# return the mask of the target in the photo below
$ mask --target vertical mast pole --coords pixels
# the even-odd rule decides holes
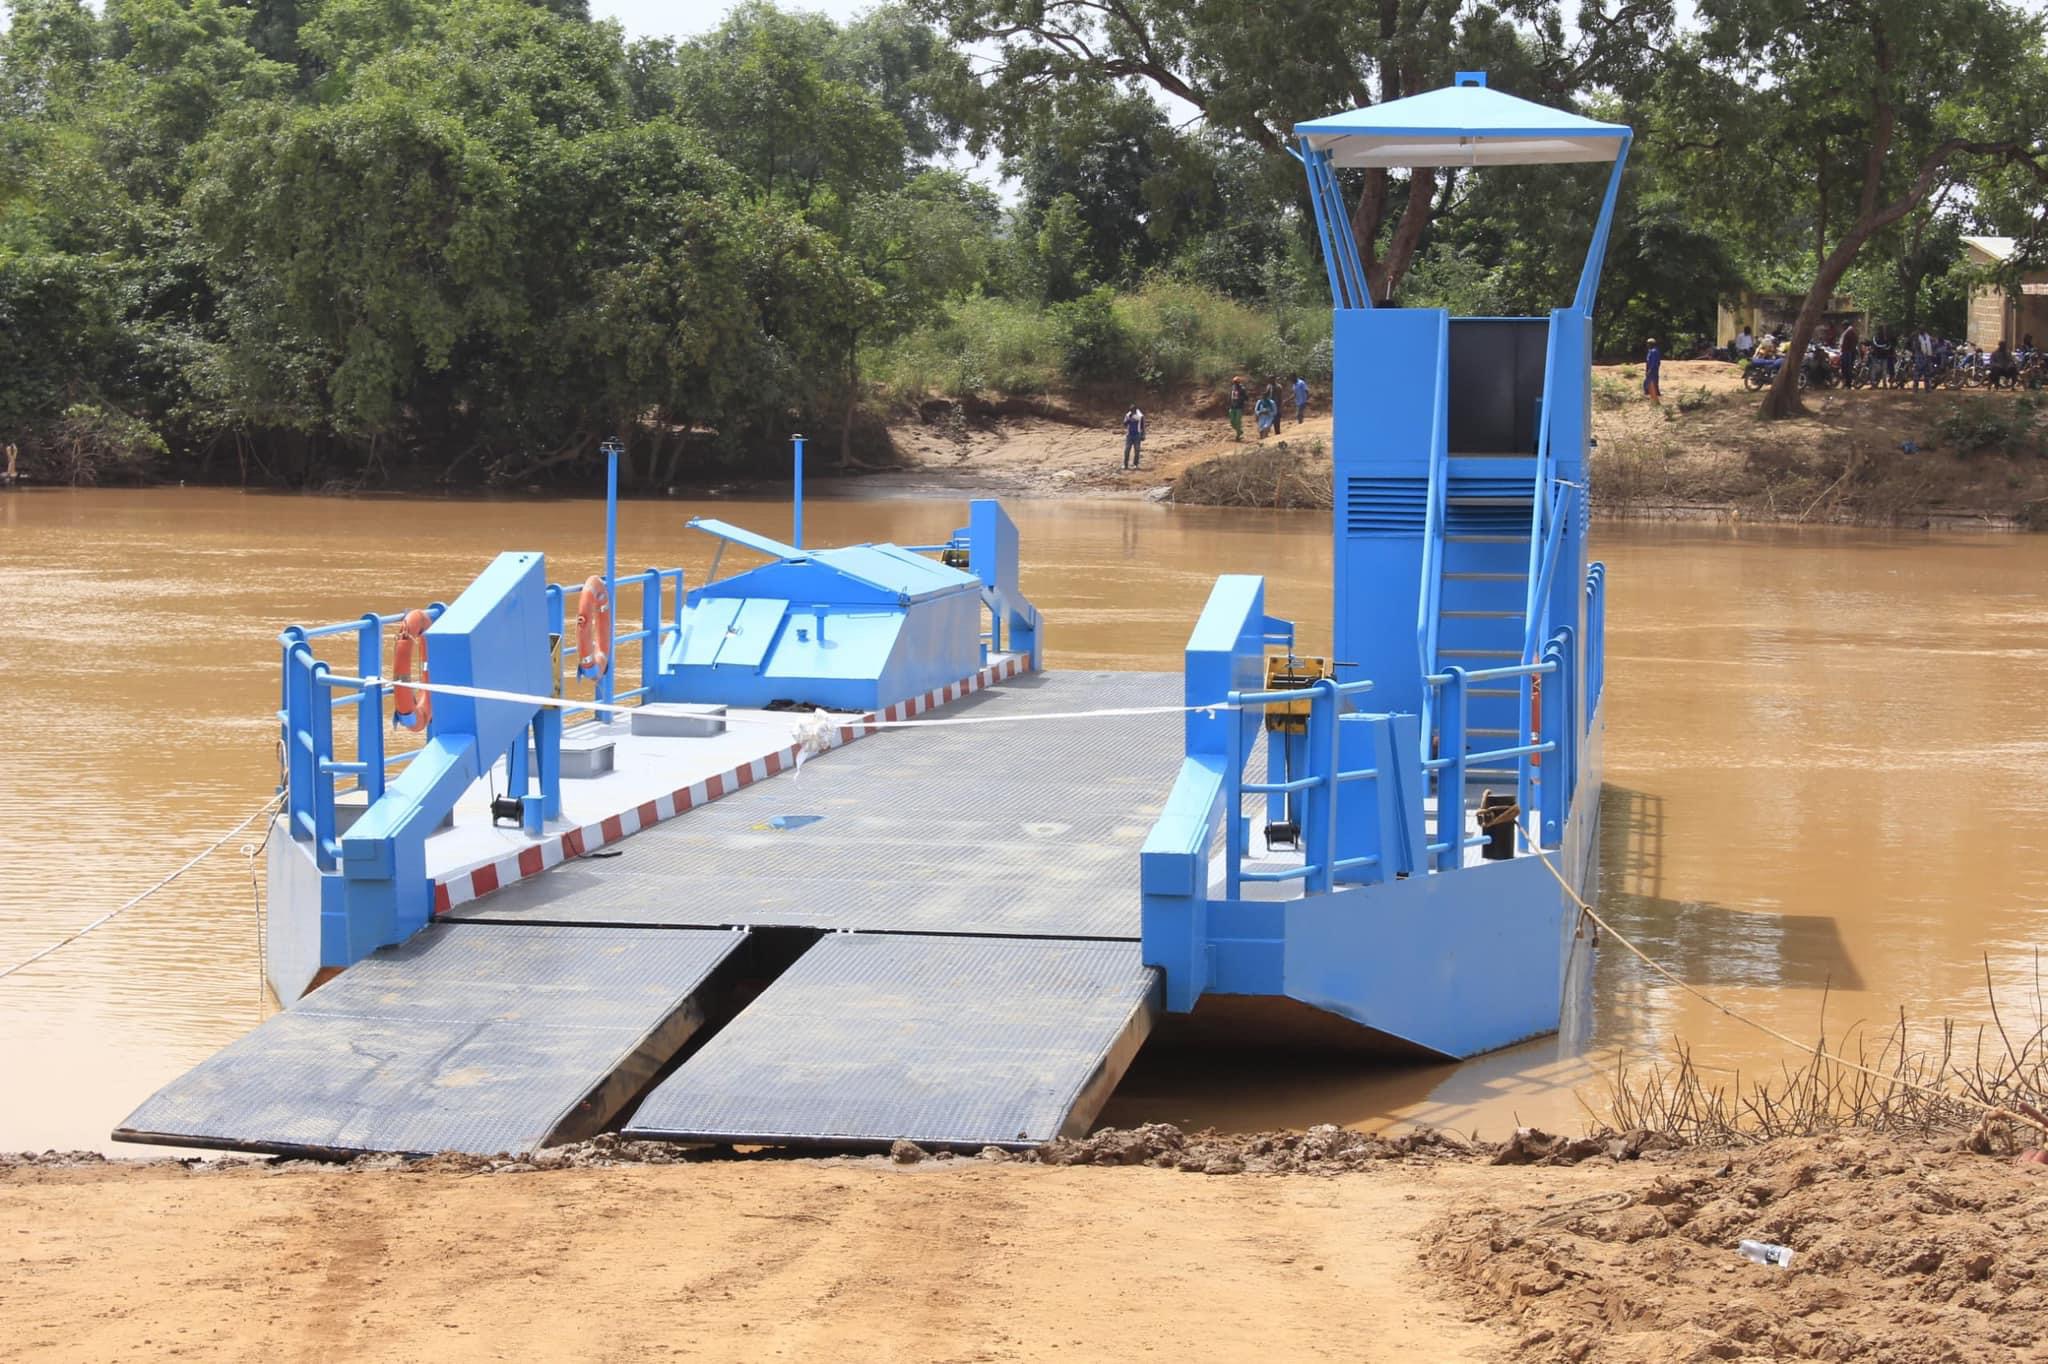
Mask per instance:
[[[799,549],[804,548],[804,455],[806,438],[800,434],[793,436],[794,456],[793,475],[792,544]]]
[[[618,516],[618,462],[621,448],[617,439],[605,442],[604,450],[607,460],[605,575],[605,600],[609,604],[607,634],[605,642],[606,662],[596,688],[598,699],[608,705],[615,699],[616,605],[617,576],[616,571]],[[607,722],[614,717],[610,712],[599,717]]]

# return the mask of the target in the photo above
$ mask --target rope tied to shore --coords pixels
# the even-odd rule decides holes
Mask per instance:
[[[160,892],[226,845],[256,821],[273,813],[283,806],[287,794],[280,790],[250,814],[185,862],[143,891],[63,938],[20,961],[0,970],[0,980],[10,977],[84,937]],[[255,852],[260,852],[262,844],[258,844],[250,854],[252,865]]]

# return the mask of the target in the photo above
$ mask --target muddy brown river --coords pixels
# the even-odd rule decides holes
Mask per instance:
[[[1728,1005],[1801,1038],[1955,1018],[1965,1047],[1991,1019],[1987,976],[2009,1028],[2032,1034],[2040,1011],[2036,954],[2048,916],[2048,538],[1602,525],[1594,542],[1610,569],[1602,911],[1652,955]],[[0,493],[0,569],[8,603],[0,657],[0,969],[18,961],[145,888],[257,806],[275,787],[276,631],[454,595],[497,549],[542,549],[558,582],[601,568],[602,506],[594,502],[350,500],[171,490]],[[155,1087],[253,1026],[266,1012],[257,957],[258,891],[239,841],[153,899],[0,985],[0,1149],[102,1148],[109,1129]],[[1726,1081],[1778,1066],[1786,1051],[1608,949],[1601,955],[1586,1036],[1542,1041],[1457,1066],[1387,1069],[1310,1058],[1146,1055],[1104,1116],[1248,1128],[1330,1121],[1365,1126],[1420,1120],[1498,1134],[1516,1121],[1574,1126],[1617,1061],[1667,1058],[1675,1039]],[[1189,628],[1216,573],[1265,572],[1270,608],[1299,622],[1307,642],[1328,633],[1328,517],[1091,501],[1011,503],[1025,549],[1024,587],[1048,618],[1049,665],[1175,670]],[[784,505],[675,500],[623,508],[621,569],[682,563],[697,581],[709,552],[681,527],[698,510],[782,534]],[[810,538],[934,542],[964,522],[964,503],[945,499],[814,499]]]

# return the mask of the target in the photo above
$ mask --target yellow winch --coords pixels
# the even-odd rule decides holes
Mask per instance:
[[[1307,658],[1275,654],[1265,658],[1265,691],[1308,690],[1329,674],[1327,660],[1319,657]],[[1312,701],[1305,699],[1268,705],[1265,711],[1265,727],[1274,732],[1306,734]]]

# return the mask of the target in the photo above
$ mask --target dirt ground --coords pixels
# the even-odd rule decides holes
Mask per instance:
[[[1637,366],[1595,366],[1593,489],[1597,508],[1608,514],[1668,518],[1734,517],[1779,522],[2027,526],[2048,517],[2048,395],[1980,391],[1830,390],[1809,394],[1807,416],[1770,424],[1756,418],[1760,395],[1744,390],[1739,368],[1720,362],[1667,361],[1660,404],[1643,398]],[[1217,393],[1196,391],[1145,399],[1150,431],[1143,470],[1121,471],[1121,406],[1073,397],[966,406],[936,401],[890,427],[905,467],[861,481],[874,491],[976,490],[1039,497],[1179,497],[1267,506],[1274,492],[1287,505],[1328,505],[1330,420],[1326,394],[1318,392],[1305,424],[1288,423],[1277,440],[1233,442]],[[2002,433],[2016,436],[2010,450],[1983,443]],[[1206,467],[1177,492],[1175,481],[1198,464]],[[1303,483],[1316,482],[1321,496],[1304,495]]]
[[[1176,395],[1139,395],[1149,428],[1140,470],[1121,469],[1123,400],[1112,403],[1069,398],[963,405],[935,401],[926,404],[917,416],[891,425],[891,436],[906,466],[862,482],[980,490],[1034,497],[1162,497],[1178,475],[1191,465],[1222,455],[1260,450],[1254,424],[1247,414],[1245,440],[1234,443],[1219,394],[1195,391]],[[1305,450],[1319,441],[1326,451],[1332,433],[1326,393],[1313,399],[1305,424],[1294,423],[1290,405],[1281,434],[1263,443],[1270,447],[1282,439]]]
[[[924,1361],[1099,1360],[1588,1361],[1605,1364],[1822,1359],[1910,1363],[2048,1359],[2048,1168],[1911,1140],[1793,1139],[1735,1152],[1628,1150],[1591,1143],[1506,1150],[1395,1144],[1319,1129],[1208,1146],[1116,1133],[1044,1162],[867,1158],[718,1161],[536,1169],[526,1162],[431,1161],[396,1169],[233,1162],[0,1163],[0,1284],[10,1360],[157,1358],[332,1360],[614,1359]],[[1750,1263],[1735,1250],[1745,1236],[1793,1246],[1789,1269]],[[1593,1151],[1577,1165],[1499,1163],[1555,1152],[1566,1159]]]

